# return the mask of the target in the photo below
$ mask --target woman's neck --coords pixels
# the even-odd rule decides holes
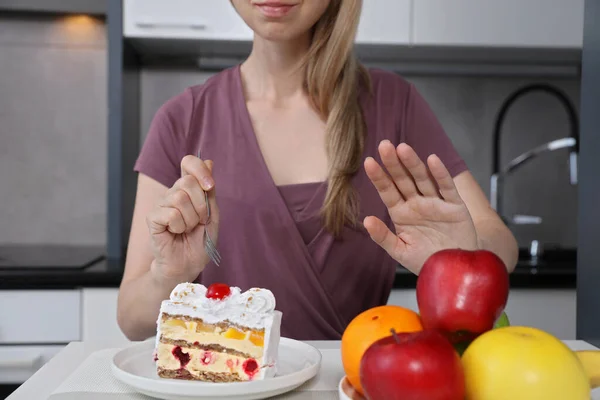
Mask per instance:
[[[276,102],[303,95],[303,69],[299,67],[310,46],[310,37],[288,42],[272,42],[256,36],[251,53],[241,67],[241,71],[244,82],[247,100],[265,100],[271,102]]]

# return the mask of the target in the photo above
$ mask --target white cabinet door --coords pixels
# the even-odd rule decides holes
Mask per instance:
[[[416,45],[494,46],[523,47],[568,47],[582,48],[583,32],[584,0],[414,0],[413,40]]]
[[[81,310],[81,294],[79,290],[8,290],[0,292],[0,344],[61,344],[81,340],[80,330],[81,322],[80,316]]]
[[[576,337],[576,291],[573,289],[564,290],[560,289],[511,289],[506,310],[512,325],[517,325],[532,326],[547,331],[562,340],[574,340]]]
[[[123,0],[124,37],[178,39],[239,40],[252,40],[254,34],[237,13],[229,1],[223,0]]]
[[[413,0],[364,0],[362,12],[357,35],[356,42],[362,44],[372,43],[385,44],[401,44],[406,45],[410,43],[411,18],[411,4]]]
[[[25,345],[23,346],[16,345],[12,346],[0,346],[0,384],[9,384],[22,383],[26,381],[42,367],[47,363],[60,351],[65,347],[62,345],[47,345],[43,346],[33,345]]]
[[[82,329],[83,341],[98,343],[105,343],[112,346],[128,342],[128,340],[119,328],[117,321],[117,312],[118,288],[87,288],[83,290],[83,323]]]
[[[562,340],[574,340],[576,336],[576,290],[548,289],[511,289],[506,311],[512,325],[532,326],[550,333]],[[418,312],[418,307],[416,299],[416,291],[412,289],[393,289],[387,303],[408,308]]]

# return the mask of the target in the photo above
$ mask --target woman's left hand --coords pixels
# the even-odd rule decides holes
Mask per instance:
[[[413,149],[406,144],[400,144],[396,149],[390,141],[383,141],[379,147],[380,156],[387,172],[372,158],[367,158],[364,165],[366,172],[387,208],[395,229],[395,234],[377,217],[366,217],[364,224],[372,239],[382,247],[392,258],[417,275],[427,258],[437,251],[449,248],[478,249],[477,233],[470,214],[458,191],[450,174],[440,159],[434,155],[430,156],[427,161],[428,167],[423,163]]]

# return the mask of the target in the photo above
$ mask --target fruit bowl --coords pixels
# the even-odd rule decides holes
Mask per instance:
[[[341,380],[338,387],[339,399],[342,400],[367,400],[361,394],[354,389],[348,381],[345,376]]]

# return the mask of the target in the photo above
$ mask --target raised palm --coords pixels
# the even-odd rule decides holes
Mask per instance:
[[[388,141],[383,141],[379,148],[381,158],[387,172],[372,158],[365,160],[365,169],[387,208],[395,229],[394,235],[382,221],[375,217],[367,217],[364,222],[372,238],[396,260],[408,269],[418,274],[425,260],[436,251],[449,248],[477,249],[477,236],[471,216],[465,204],[460,196],[448,171],[437,156],[431,156],[428,160],[428,169],[409,145],[402,144],[396,148]]]

